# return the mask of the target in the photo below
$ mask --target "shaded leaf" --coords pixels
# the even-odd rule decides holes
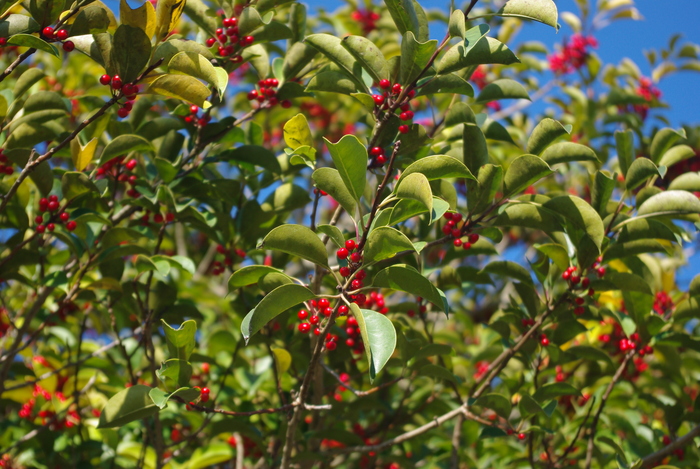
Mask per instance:
[[[259,249],[271,249],[283,252],[300,257],[316,264],[328,267],[327,255],[325,246],[314,232],[305,226],[299,225],[290,224],[277,227],[269,232],[259,247]]]
[[[314,170],[312,177],[317,187],[326,192],[334,199],[352,216],[355,214],[356,204],[354,197],[350,194],[337,170],[333,168],[325,167]]]
[[[506,171],[504,178],[504,196],[508,197],[523,190],[537,181],[553,173],[549,165],[540,158],[534,155],[522,155],[514,160]]]
[[[308,288],[295,284],[286,284],[278,287],[273,290],[266,295],[255,308],[248,313],[243,320],[241,326],[241,331],[247,344],[250,337],[260,330],[273,319],[281,313],[303,302],[316,297]]]
[[[570,142],[561,142],[552,145],[545,149],[541,156],[541,157],[547,164],[551,166],[555,164],[572,162],[577,161],[587,161],[598,162],[598,159],[595,153],[590,147],[576,143]]]
[[[541,152],[558,138],[562,136],[570,133],[570,129],[564,126],[556,120],[549,118],[545,118],[536,126],[529,138],[527,144],[527,152],[538,156]]]
[[[443,56],[437,64],[437,73],[443,74],[482,64],[500,64],[507,65],[520,62],[519,60],[511,50],[504,44],[497,40],[487,36],[479,41],[465,56],[465,45],[461,43],[450,48]]]
[[[413,295],[421,297],[431,302],[438,308],[447,314],[449,308],[444,293],[435,287],[431,281],[414,269],[404,264],[398,264],[384,269],[377,273],[372,281],[373,287],[390,288],[396,290],[403,291]]]
[[[355,200],[359,202],[364,192],[366,182],[366,175],[368,159],[367,149],[359,140],[355,135],[344,135],[337,143],[333,143],[324,138],[330,154],[336,168],[347,189]]]
[[[390,227],[384,226],[375,229],[370,232],[364,250],[364,265],[368,265],[379,261],[393,257],[397,253],[408,250],[415,251],[413,244],[402,232]]]
[[[98,428],[109,428],[120,427],[132,421],[142,419],[158,413],[159,409],[148,394],[152,389],[148,386],[137,384],[119,392],[110,398],[100,414]]]
[[[515,80],[504,78],[493,81],[484,87],[479,94],[476,100],[477,103],[486,103],[492,101],[504,99],[523,99],[530,100],[528,93],[524,86]]]

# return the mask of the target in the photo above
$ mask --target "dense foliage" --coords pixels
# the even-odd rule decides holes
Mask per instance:
[[[416,0],[387,0],[381,5],[355,3],[308,18],[305,5],[287,0],[159,0],[133,9],[122,0],[118,17],[100,0],[0,2],[0,324],[0,468],[125,467],[192,469],[211,467],[351,467],[588,468],[698,467],[700,342],[700,276],[677,280],[676,273],[697,250],[700,221],[700,128],[668,128],[660,80],[679,70],[699,71],[700,48],[673,36],[666,49],[647,51],[649,78],[630,60],[605,65],[596,54],[598,28],[640,16],[632,0],[577,0],[579,12],[558,12],[553,0],[476,1],[427,11]],[[543,41],[516,42],[513,38],[529,22]]]

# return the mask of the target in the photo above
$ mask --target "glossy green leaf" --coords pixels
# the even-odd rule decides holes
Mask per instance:
[[[397,186],[395,190],[396,197],[403,199],[410,199],[415,200],[424,205],[429,212],[432,212],[432,192],[429,181],[426,176],[419,172],[415,172],[402,179]]]
[[[532,278],[529,270],[522,266],[512,261],[493,261],[486,265],[481,272],[492,274],[504,277],[509,277],[528,284],[532,284]]]
[[[526,203],[516,203],[508,206],[505,209],[494,221],[494,226],[517,226],[541,230],[547,233],[563,231],[563,227],[555,215],[551,212],[538,206]]]
[[[342,46],[355,58],[370,75],[377,82],[383,79],[390,79],[390,73],[389,66],[383,54],[375,44],[367,38],[360,36],[349,35],[344,37],[341,42]]]
[[[595,175],[591,190],[591,205],[603,218],[607,213],[607,205],[615,187],[615,180],[602,171],[597,171]]]
[[[384,226],[375,229],[370,232],[364,250],[364,264],[367,265],[392,257],[396,254],[403,251],[415,251],[413,244],[403,233],[393,228]]]
[[[696,155],[694,149],[687,145],[678,145],[672,147],[663,154],[658,163],[659,166],[663,166],[670,167],[678,163],[686,160]]]
[[[437,47],[437,40],[433,40],[424,42],[419,42],[410,30],[404,34],[401,44],[400,82],[401,83],[410,84],[419,76],[430,60]]]
[[[503,79],[498,79],[490,83],[483,88],[477,97],[476,102],[481,104],[496,100],[507,99],[523,99],[530,100],[528,93],[524,86],[518,82],[512,79],[502,78]]]
[[[365,85],[360,79],[362,66],[345,47],[343,47],[341,39],[329,34],[313,34],[305,38],[305,43],[310,45],[315,48],[348,74],[348,75],[358,86],[360,91],[365,92],[369,91]]]
[[[606,274],[603,280],[595,280],[591,281],[591,286],[597,291],[612,291],[619,290],[625,292],[637,292],[652,295],[652,290],[648,283],[640,276],[632,273],[609,271]]]
[[[297,42],[290,47],[285,56],[282,70],[283,76],[286,80],[289,80],[296,77],[299,72],[309,65],[316,55],[319,53],[317,49],[301,42]]]
[[[497,40],[487,36],[479,41],[465,56],[465,45],[461,43],[450,48],[439,61],[437,65],[437,71],[440,75],[455,71],[461,70],[467,67],[483,64],[499,64],[508,65],[521,62],[513,52],[504,44]]]
[[[681,128],[679,131],[669,128],[664,128],[655,133],[650,146],[650,157],[653,162],[658,163],[664,155],[678,139],[686,137],[685,130]]]
[[[359,202],[363,194],[367,180],[366,175],[368,159],[367,148],[359,140],[355,135],[344,135],[337,143],[333,143],[324,138],[330,154],[335,166],[347,189],[355,200]]]
[[[559,142],[548,147],[542,152],[541,157],[547,164],[551,166],[555,164],[572,162],[577,161],[587,161],[598,162],[598,159],[595,153],[590,147],[576,143],[570,142]]]
[[[326,167],[316,169],[312,175],[312,178],[319,189],[325,191],[334,199],[352,216],[355,214],[356,206],[356,201],[345,185],[337,169]]]
[[[35,20],[35,19],[29,16],[20,14],[8,14],[0,23],[0,37],[6,38],[23,33],[32,33],[38,31],[42,28]]]
[[[481,167],[489,163],[489,159],[488,148],[485,137],[481,129],[475,124],[465,124],[463,131],[463,155],[464,163],[472,174],[478,176]]]
[[[354,94],[358,91],[357,82],[351,79],[344,73],[336,71],[324,71],[313,76],[309,81],[305,89],[308,92],[330,92],[349,95]]]
[[[62,177],[62,191],[64,199],[69,200],[70,201],[83,194],[91,192],[98,193],[99,191],[92,180],[85,174],[80,172],[65,172]]]
[[[648,158],[641,157],[634,159],[629,167],[625,178],[626,190],[631,191],[647,181],[651,177],[659,175],[659,168]]]
[[[471,97],[474,96],[474,90],[471,84],[466,80],[455,73],[451,73],[443,75],[439,75],[432,77],[427,81],[421,84],[417,91],[417,96],[425,96],[433,94],[447,93],[452,94],[458,94]]]
[[[489,26],[486,24],[480,24],[471,28],[465,32],[464,37],[464,46],[465,46],[463,54],[467,56],[472,49],[487,35],[490,30]]]
[[[371,310],[360,309],[356,304],[352,303],[350,307],[352,314],[357,321],[364,344],[368,361],[370,382],[373,382],[377,375],[385,365],[395,350],[397,338],[395,329],[392,323],[386,316]]]
[[[401,184],[404,178],[413,173],[421,173],[429,180],[448,178],[462,178],[475,179],[471,173],[463,163],[457,159],[446,155],[431,155],[420,159],[411,164],[402,172],[397,184]]]
[[[567,349],[567,353],[570,353],[578,358],[593,361],[600,361],[604,362],[609,365],[613,364],[612,360],[609,354],[598,348],[586,345],[581,345],[579,346],[574,346]]]
[[[700,192],[700,173],[696,172],[692,172],[686,173],[680,175],[673,180],[671,182],[668,187],[669,190],[683,190],[693,192]]]
[[[166,41],[159,44],[154,51],[151,63],[163,58],[163,64],[168,64],[174,56],[182,52],[186,52],[200,55],[210,60],[214,58],[214,57],[210,50],[203,45],[191,40],[181,39],[171,37]]]
[[[573,196],[559,196],[551,199],[543,204],[543,207],[556,213],[568,220],[574,227],[586,233],[591,239],[599,250],[602,244],[605,232],[604,226],[601,218],[598,214],[589,204],[579,197]]]
[[[163,381],[168,389],[176,389],[188,385],[192,376],[192,366],[187,360],[174,358],[164,361],[159,370],[156,371],[158,378]],[[160,404],[159,408],[163,408]]]
[[[129,83],[135,80],[141,72],[148,64],[151,54],[151,40],[141,28],[121,24],[114,33],[111,60],[114,61],[115,67],[124,83]]]
[[[534,155],[522,155],[514,160],[506,171],[504,178],[504,196],[508,197],[523,190],[539,180],[553,173],[549,165],[540,158]]]
[[[510,400],[506,397],[500,394],[490,393],[480,397],[473,402],[473,405],[484,407],[493,410],[498,415],[506,420],[509,418],[512,408]]]
[[[558,18],[558,13],[556,5],[553,0],[508,0],[506,4],[496,13],[498,16],[513,17],[528,19],[540,22],[547,25],[551,26],[557,30],[559,29]]]
[[[279,251],[303,258],[313,263],[328,267],[328,260],[325,246],[314,232],[308,228],[301,225],[287,224],[275,228],[268,233],[259,247],[259,249],[270,249]]]
[[[623,225],[618,237],[618,242],[625,242],[648,239],[663,239],[675,242],[677,241],[677,235],[665,224],[651,218],[641,218],[637,219],[633,219]]]
[[[205,109],[209,108],[211,105],[206,99],[211,93],[208,87],[194,77],[183,75],[166,74],[155,79],[148,88],[148,92],[189,102]]]
[[[406,292],[412,295],[419,296],[430,302],[447,314],[449,309],[445,295],[429,280],[413,268],[403,264],[398,264],[386,268],[377,273],[372,281],[373,287],[388,288]]]
[[[397,28],[402,36],[410,31],[420,40],[427,40],[427,34],[421,34],[421,27],[419,18],[413,0],[385,0],[385,4]]]
[[[700,200],[695,196],[689,192],[676,190],[668,190],[652,196],[642,203],[638,210],[638,216],[669,216],[673,217],[685,215],[696,215],[700,214]]]
[[[105,147],[100,157],[100,165],[101,165],[119,156],[125,155],[131,152],[154,152],[155,150],[151,142],[140,136],[132,134],[126,134],[118,136],[109,142]]]
[[[278,287],[273,290],[266,295],[255,308],[248,313],[243,320],[241,326],[241,331],[246,342],[247,343],[252,335],[261,330],[264,326],[281,313],[305,301],[312,299],[316,296],[307,288],[297,284],[286,284]]]
[[[16,34],[7,39],[7,44],[16,46],[32,48],[46,52],[57,57],[59,56],[58,50],[56,47],[37,37],[29,34]]]
[[[111,428],[123,426],[130,422],[146,418],[159,412],[159,409],[149,396],[151,388],[148,386],[137,384],[121,391],[111,397],[100,413],[98,428]]]
[[[169,353],[172,358],[176,358],[187,361],[196,345],[195,336],[197,329],[195,320],[188,320],[184,322],[176,329],[167,324],[164,320],[160,320],[164,331]]]
[[[201,394],[198,389],[186,387],[182,387],[171,393],[167,393],[157,388],[150,389],[149,396],[155,405],[160,409],[167,407],[167,401],[176,396],[181,398],[187,402],[195,401]]]
[[[523,418],[527,418],[530,416],[535,415],[543,411],[542,407],[528,394],[523,394],[520,399],[518,403],[518,408]]]
[[[614,244],[607,249],[604,257],[606,261],[638,255],[643,253],[662,252],[667,252],[668,248],[663,245],[659,242],[653,239],[640,239],[638,240],[630,241]]]
[[[217,72],[217,70],[206,57],[194,52],[183,51],[174,55],[168,63],[168,69],[170,73],[189,75],[203,80],[212,85],[216,86],[220,94],[223,94],[228,82],[228,73],[221,77]]]
[[[566,248],[559,244],[549,243],[550,244],[535,245],[535,249],[541,252],[553,261],[558,268],[563,271],[567,269],[570,265],[570,258]]]
[[[486,164],[480,168],[476,182],[467,180],[467,201],[469,210],[475,213],[479,213],[487,208],[492,202],[496,194],[501,188],[503,176],[503,170],[501,166]]]
[[[450,16],[448,27],[449,33],[451,37],[458,37],[464,39],[466,31],[466,21],[464,13],[459,9],[455,9]]]
[[[563,396],[581,396],[581,392],[570,384],[563,382],[547,384],[538,389],[533,396],[534,399],[540,403]]]
[[[700,318],[700,296],[691,296],[691,297],[684,299],[677,304],[675,309],[673,313],[673,317],[677,320],[692,318]]]
[[[217,155],[217,160],[224,161],[234,161],[247,163],[264,168],[276,174],[280,174],[282,171],[280,164],[273,152],[261,146],[253,145],[244,145],[231,150],[227,150]]]
[[[248,8],[244,8],[238,19],[239,35],[247,35],[256,29],[264,24],[263,20],[260,14],[257,9],[252,6]]]
[[[624,131],[616,131],[615,134],[616,146],[618,157],[618,162],[622,174],[626,176],[627,172],[635,157],[634,146],[634,136],[632,130],[626,130]]]
[[[527,144],[527,152],[535,155],[539,155],[551,144],[557,139],[562,136],[570,133],[570,129],[564,126],[556,120],[549,118],[544,118],[535,128],[529,138]]]

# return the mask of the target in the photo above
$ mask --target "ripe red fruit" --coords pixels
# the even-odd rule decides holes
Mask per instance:
[[[466,242],[462,244],[462,248],[465,250],[467,250],[471,249],[472,245],[470,242]]]
[[[49,211],[55,211],[59,208],[59,204],[57,201],[53,200],[52,200],[48,203],[48,207]]]
[[[383,148],[379,147],[372,147],[370,150],[370,155],[375,156],[383,155],[384,153],[384,152]]]
[[[59,200],[57,195],[50,195],[48,199],[50,201],[48,202],[55,201],[57,202]]]
[[[401,120],[406,121],[411,120],[414,116],[414,115],[413,111],[409,111],[402,112],[399,117]]]
[[[597,274],[599,278],[603,277],[605,275],[606,271],[605,267],[599,267],[597,270]]]
[[[345,241],[345,248],[349,251],[353,251],[356,247],[356,243],[353,239],[349,239]]]
[[[462,244],[462,240],[459,238],[458,238],[453,241],[453,245],[456,247],[460,247]]]
[[[477,234],[471,234],[469,237],[469,242],[472,244],[476,243],[479,239],[480,236]]]
[[[254,37],[252,36],[245,36],[241,38],[240,39],[240,45],[243,47],[245,47],[252,44],[254,41]]]
[[[109,85],[111,82],[112,78],[111,76],[107,74],[103,74],[99,79],[99,82],[103,85]]]
[[[282,107],[286,109],[291,107],[292,106],[292,102],[288,100],[284,100],[280,103]]]
[[[583,306],[577,306],[574,310],[574,314],[579,315],[580,315],[584,314],[585,310]]]
[[[378,155],[375,160],[378,165],[380,165],[380,166],[385,164],[387,160],[385,156],[383,155]]]
[[[545,334],[542,334],[540,337],[540,343],[543,347],[547,347],[549,344],[550,343],[549,340]]]
[[[362,257],[362,255],[358,252],[353,252],[350,257],[352,262],[357,263],[358,263],[361,261]]]
[[[402,89],[402,87],[400,84],[396,83],[391,88],[393,93],[397,94],[401,93]]]
[[[121,118],[126,118],[129,114],[129,110],[123,107],[119,109],[118,108],[117,115]]]
[[[54,37],[54,30],[52,27],[48,26],[42,30],[42,35],[47,38],[49,39],[53,39]]]
[[[356,277],[357,279],[362,280],[365,278],[366,278],[366,272],[363,270],[359,270],[358,272],[357,270]]]
[[[308,333],[311,329],[311,325],[308,323],[303,322],[305,323],[299,323],[298,328],[299,332],[304,333]]]
[[[563,280],[569,280],[571,274],[569,270],[567,270],[563,272],[561,276]]]
[[[159,213],[157,214],[155,214],[153,219],[155,223],[162,223],[164,219],[163,215]]]
[[[299,320],[305,320],[307,319],[309,315],[308,311],[301,309],[303,310],[299,310],[297,316]]]
[[[317,315],[311,315],[309,319],[310,324],[315,325],[319,323],[320,321],[320,317]]]
[[[41,198],[39,201],[39,208],[41,212],[47,211],[48,207],[48,203],[49,203],[48,199],[44,198]]]
[[[410,132],[410,126],[403,124],[405,125],[400,125],[398,129],[399,133],[404,134]]]
[[[387,79],[381,79],[379,82],[379,87],[385,89],[389,89],[391,86],[391,82]]]
[[[75,48],[75,44],[71,41],[67,41],[63,43],[62,47],[65,52],[70,52],[74,50]]]
[[[527,436],[523,433],[519,433],[518,435],[518,439],[520,440],[524,440],[526,437]]]
[[[336,349],[337,347],[337,343],[334,341],[328,341],[326,344],[326,348],[328,351],[332,351]]]
[[[583,305],[585,301],[584,298],[578,297],[574,300],[577,305]]]
[[[257,90],[251,90],[247,95],[247,99],[253,101],[251,100],[255,100],[258,96],[258,94]]]
[[[330,303],[328,299],[326,298],[322,298],[317,301],[318,308],[325,308],[329,307]]]
[[[5,46],[7,43],[7,38],[1,37],[0,38],[0,46]]]
[[[122,90],[123,94],[127,96],[133,95],[137,93],[138,91],[138,87],[130,83],[128,83],[123,85]]]
[[[339,248],[341,249],[338,249],[336,254],[338,258],[339,259],[343,260],[347,258],[349,254],[348,249],[344,248]]]
[[[65,41],[69,36],[68,32],[64,29],[61,29],[56,32],[56,38],[62,41]]]
[[[137,160],[133,159],[130,159],[125,165],[128,170],[131,171],[136,167],[138,163]]]
[[[348,313],[348,307],[345,305],[341,305],[338,307],[338,311],[340,315],[344,315]]]
[[[216,42],[216,39],[212,37],[206,40],[206,45],[211,48]]]
[[[116,75],[112,78],[111,83],[111,88],[114,90],[118,90],[122,88],[123,84],[123,83],[121,79],[118,75]]]
[[[70,221],[66,223],[65,228],[69,231],[73,231],[77,227],[77,223],[74,221]]]
[[[171,212],[168,212],[166,215],[166,221],[169,222],[173,222],[175,219],[175,214]]]
[[[43,222],[43,216],[41,215],[37,215],[35,218],[35,223],[40,224]]]
[[[571,278],[571,282],[572,284],[576,284],[580,283],[581,279],[582,278],[578,275],[572,275]]]
[[[37,224],[36,231],[39,233],[44,233],[46,229],[46,228],[43,224],[39,224],[38,226]]]
[[[53,223],[48,223],[47,226],[46,226],[49,231],[54,231],[55,227],[55,224]]]
[[[373,99],[375,104],[378,106],[380,106],[384,104],[385,100],[384,96],[377,94],[376,94],[372,96]]]
[[[348,277],[351,273],[350,268],[346,266],[342,267],[340,267],[339,272],[342,277]]]

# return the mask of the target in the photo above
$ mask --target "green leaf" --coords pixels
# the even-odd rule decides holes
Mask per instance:
[[[410,84],[418,77],[430,60],[437,47],[437,40],[433,40],[424,42],[418,42],[412,32],[409,31],[404,34],[401,44],[400,82],[406,84]]]
[[[497,40],[487,36],[479,41],[465,56],[466,46],[462,43],[458,44],[450,48],[439,61],[437,65],[437,73],[443,74],[482,64],[499,64],[508,65],[520,62],[513,52],[504,44]]]
[[[310,64],[318,53],[318,49],[315,48],[301,42],[297,42],[290,47],[285,55],[282,72],[285,80],[296,78],[297,74]]]
[[[621,228],[618,238],[618,242],[622,243],[631,241],[649,239],[665,239],[673,242],[677,242],[677,235],[665,224],[656,220],[648,218],[631,219]]]
[[[697,197],[687,191],[668,190],[652,196],[642,203],[638,210],[638,216],[665,216],[676,217],[682,215],[696,215],[700,214],[700,201]]]
[[[362,75],[362,66],[347,49],[343,47],[341,39],[329,34],[313,34],[305,38],[305,42],[315,48],[324,55],[332,62],[345,71],[348,75],[356,84],[361,92],[369,92],[365,84],[360,78]]]
[[[451,37],[459,37],[465,40],[466,26],[466,21],[464,13],[459,9],[455,9],[450,16],[448,28]]]
[[[594,180],[591,191],[591,205],[603,218],[607,213],[607,205],[615,187],[615,180],[611,177],[607,176],[603,171],[597,171]]]
[[[557,7],[553,0],[539,0],[535,1],[529,0],[510,0],[495,14],[499,16],[515,17],[534,20],[553,27],[558,31],[559,29]]]
[[[385,365],[395,350],[397,338],[395,329],[391,321],[385,316],[374,311],[361,309],[353,302],[350,306],[352,314],[357,321],[364,344],[368,360],[370,381],[373,382],[376,376]]]
[[[149,396],[151,388],[148,386],[138,384],[119,392],[111,397],[101,412],[99,420],[98,428],[111,428],[123,426],[130,422],[146,418],[159,412],[159,409]]]
[[[135,80],[141,72],[148,64],[151,54],[151,41],[144,31],[140,28],[122,24],[117,29],[114,34],[112,46],[111,60],[114,61],[115,67],[124,83],[129,83]]]
[[[385,0],[385,4],[397,28],[403,37],[403,35],[410,31],[420,40],[427,40],[427,34],[422,35],[420,22],[413,0]]]
[[[465,56],[487,35],[490,30],[489,26],[486,24],[480,24],[473,27],[466,31],[464,35],[464,43],[465,48],[463,53]]]
[[[293,34],[290,28],[286,25],[277,21],[271,21],[270,23],[262,26],[253,31],[251,34],[255,38],[255,42],[258,44],[269,42],[273,42],[292,38]]]
[[[417,373],[421,376],[426,376],[431,378],[444,380],[455,383],[459,384],[459,379],[451,372],[446,368],[442,366],[429,363],[421,366]]]
[[[464,163],[472,174],[478,176],[481,167],[489,163],[489,159],[488,148],[485,137],[481,129],[475,124],[468,123],[464,125],[463,134],[463,157]]]
[[[279,251],[303,258],[313,263],[328,267],[328,260],[325,246],[314,232],[308,228],[301,225],[287,224],[275,228],[268,233],[259,247],[259,249],[270,249]]]
[[[613,365],[612,359],[611,359],[609,354],[598,348],[590,346],[583,345],[571,347],[565,351],[579,358],[592,361],[602,361],[609,365]]]
[[[319,91],[324,92],[330,92],[348,95],[355,94],[358,90],[357,82],[351,79],[344,73],[336,71],[323,71],[313,76],[306,86],[305,91],[310,92],[315,92]]]
[[[183,387],[188,385],[192,375],[192,366],[187,360],[179,359],[169,359],[162,363],[160,369],[156,371],[158,378],[165,383],[166,388],[170,389]],[[155,402],[160,408],[164,407]]]
[[[610,271],[606,273],[604,280],[593,280],[590,285],[597,291],[615,291],[617,290],[631,292],[637,292],[652,295],[652,290],[648,283],[640,276],[631,273]]]
[[[155,79],[148,88],[148,92],[185,101],[198,106],[204,109],[211,107],[211,105],[206,99],[211,93],[208,87],[194,77],[183,75],[166,74]]]
[[[422,96],[441,93],[458,94],[472,97],[474,94],[473,86],[466,80],[455,73],[450,73],[443,75],[438,75],[431,78],[417,88],[417,96]]]
[[[169,353],[172,358],[176,358],[187,361],[195,347],[195,337],[197,329],[195,320],[188,320],[182,323],[178,329],[173,328],[161,319],[161,323],[164,331]]]
[[[58,50],[56,47],[37,37],[29,34],[16,34],[7,39],[7,44],[23,47],[33,48],[47,52],[57,57],[59,56]]]
[[[543,231],[546,233],[550,233],[563,230],[562,226],[554,215],[549,211],[535,205],[524,203],[517,203],[507,206],[503,212],[494,220],[494,226],[519,226],[525,228],[530,228]]]
[[[631,191],[645,182],[650,178],[654,176],[660,175],[659,168],[648,158],[641,157],[635,159],[629,167],[625,178],[626,190]]]
[[[558,383],[553,383],[545,385],[539,388],[532,397],[541,404],[548,400],[563,396],[581,396],[581,392],[570,384],[562,382]]]
[[[402,232],[390,227],[384,226],[372,230],[369,235],[364,249],[363,260],[364,265],[372,264],[391,257],[400,252],[408,250],[415,251],[413,244]]]
[[[677,304],[675,309],[673,313],[673,317],[677,320],[693,318],[700,318],[700,296],[692,296],[681,301]]]
[[[625,455],[624,451],[617,442],[610,438],[605,436],[600,436],[596,438],[596,440],[608,446],[614,450],[622,461],[627,465],[627,459]]]
[[[181,398],[187,402],[195,401],[200,395],[200,391],[194,388],[182,387],[171,393],[167,393],[157,388],[152,388],[149,393],[149,396],[155,405],[160,409],[167,407],[167,401],[176,396]]]
[[[481,271],[481,273],[487,273],[497,275],[497,276],[508,277],[515,279],[524,283],[531,284],[533,283],[530,271],[524,267],[512,261],[493,261],[486,265]]]
[[[527,418],[530,416],[535,415],[543,411],[542,407],[528,394],[523,394],[520,399],[518,406],[519,410],[521,414],[522,418]]]
[[[284,138],[286,145],[294,150],[302,146],[313,146],[313,139],[311,135],[311,131],[306,118],[301,112],[286,122],[283,129],[284,131]]]
[[[568,128],[564,126],[556,120],[549,118],[545,118],[536,126],[529,138],[527,144],[527,152],[536,155],[540,155],[542,151],[557,139],[562,136],[570,133],[570,127]]]
[[[259,166],[276,174],[281,174],[282,170],[278,161],[274,153],[264,147],[255,145],[244,145],[231,150],[225,151],[216,155],[216,159],[220,161],[237,161]]]
[[[330,154],[336,168],[347,189],[355,200],[358,202],[364,193],[366,182],[366,175],[368,159],[367,149],[359,140],[355,135],[345,135],[336,143],[332,143],[328,140],[324,138]]]
[[[685,130],[681,128],[679,131],[669,128],[662,128],[653,137],[650,147],[650,157],[653,162],[658,163],[666,152],[679,138],[686,138]]]
[[[263,20],[259,12],[253,7],[243,8],[243,11],[240,15],[238,23],[239,31],[240,36],[247,35],[259,27],[264,24]]]
[[[534,248],[541,252],[553,261],[558,268],[563,271],[569,267],[570,263],[570,259],[569,255],[567,251],[562,245],[558,244],[550,243],[551,244],[535,245]]]
[[[604,226],[601,218],[598,214],[589,204],[579,197],[566,195],[555,197],[544,203],[543,207],[560,215],[566,219],[576,228],[583,231],[589,236],[599,251],[601,247],[605,232]]]
[[[278,287],[273,290],[266,295],[255,308],[248,313],[243,320],[241,326],[241,331],[247,344],[250,337],[262,329],[268,323],[273,319],[286,310],[315,297],[315,295],[307,288],[297,284],[286,284]]]
[[[658,163],[659,166],[663,166],[670,167],[678,163],[686,160],[695,156],[695,152],[693,148],[692,148],[687,145],[678,145],[671,148],[665,152]]]
[[[448,178],[466,178],[475,180],[475,178],[464,164],[457,159],[446,155],[432,155],[418,160],[411,164],[402,172],[397,184],[400,185],[405,177],[414,173],[419,173],[424,175],[429,181],[432,180]]]
[[[514,160],[510,165],[505,174],[504,179],[504,196],[508,197],[523,190],[537,181],[553,173],[549,165],[540,158],[534,155],[522,155]]]
[[[275,360],[275,364],[277,371],[278,375],[282,375],[288,371],[291,365],[292,361],[292,357],[290,353],[286,350],[278,347],[271,347],[271,350],[274,356]]]
[[[191,40],[172,38],[159,44],[154,51],[151,63],[153,63],[163,57],[163,64],[168,64],[174,56],[182,52],[186,52],[201,55],[208,59],[214,59],[213,55],[207,47],[194,41]],[[210,34],[214,37],[214,31]]]
[[[223,95],[228,82],[228,74],[220,76],[217,70],[206,57],[194,52],[183,51],[174,55],[168,63],[168,69],[170,73],[189,75],[203,80],[212,85],[216,86],[219,91],[219,93]]]
[[[20,14],[8,14],[0,23],[0,37],[4,37],[7,38],[22,33],[32,33],[38,31],[42,28],[32,17]]]
[[[682,174],[675,178],[669,185],[668,190],[683,190],[693,192],[700,191],[700,173],[696,172],[694,173],[689,173]]]
[[[492,82],[482,89],[477,98],[476,102],[481,104],[496,100],[507,99],[523,99],[530,100],[528,93],[524,86],[515,80],[504,78]]]
[[[100,157],[100,166],[114,158],[133,152],[142,152],[146,151],[150,152],[154,152],[155,150],[151,142],[140,136],[133,134],[118,135],[106,145]]]
[[[624,131],[616,131],[615,134],[616,146],[618,157],[618,164],[623,175],[626,176],[627,172],[635,157],[634,150],[634,136],[632,130],[626,130]]]
[[[389,66],[383,54],[375,44],[366,37],[350,35],[343,38],[341,44],[362,66],[370,75],[373,79],[377,82],[383,79],[390,79],[390,73]]]
[[[99,191],[95,184],[90,180],[86,174],[78,172],[65,172],[62,177],[62,189],[63,197],[67,200],[72,200],[81,195],[90,192],[98,193]]]
[[[356,201],[350,193],[344,183],[337,169],[327,167],[323,167],[315,170],[312,176],[317,188],[326,192],[334,199],[353,217],[356,209]]]
[[[404,264],[398,264],[384,269],[377,273],[372,281],[373,287],[388,288],[406,292],[413,295],[421,297],[429,301],[447,314],[449,309],[445,295],[429,280],[414,269]]]
[[[402,179],[397,186],[395,190],[396,197],[403,199],[410,199],[415,200],[421,203],[426,207],[427,211],[432,213],[432,193],[428,179],[421,173],[415,172]]]
[[[487,208],[492,202],[496,193],[500,190],[503,177],[503,170],[501,166],[497,166],[490,164],[485,164],[479,171],[477,182],[467,180],[467,190],[468,188],[467,198],[468,208],[474,213],[479,213]]]
[[[493,410],[496,414],[505,419],[508,420],[511,413],[512,407],[510,400],[506,397],[500,394],[490,393],[480,397],[472,404]]]
[[[545,149],[541,156],[541,157],[547,164],[551,166],[555,164],[572,162],[577,161],[588,161],[597,162],[599,161],[595,153],[590,147],[576,143],[568,142],[561,142],[552,145]]]

